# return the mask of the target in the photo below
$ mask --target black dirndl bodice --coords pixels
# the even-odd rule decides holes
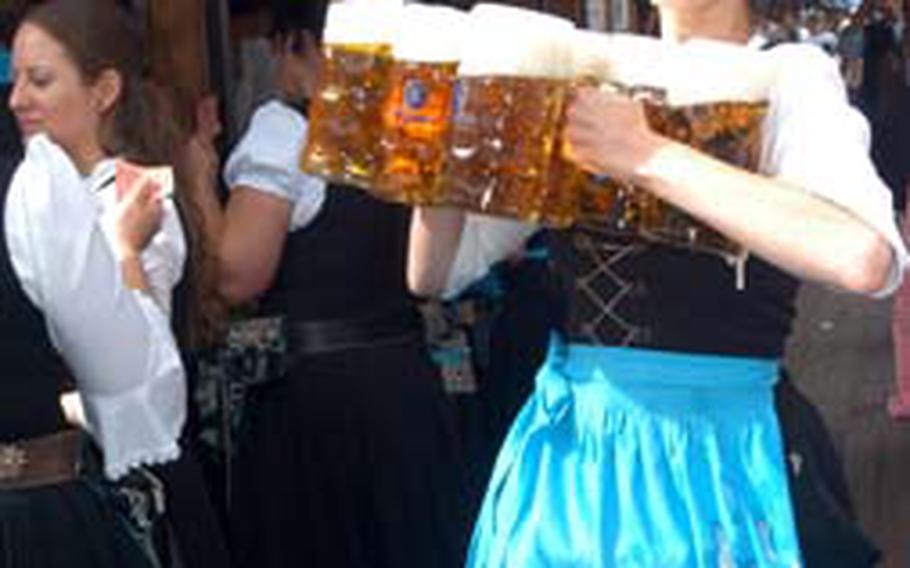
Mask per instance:
[[[329,320],[358,317],[386,308],[396,307],[412,302],[407,290],[405,268],[410,210],[404,207],[377,201],[364,192],[351,187],[329,185],[322,209],[311,224],[288,235],[280,265],[273,285],[261,302],[261,308],[265,315],[282,315],[294,321]]]
[[[758,258],[752,257],[746,261],[744,287],[737,288],[735,267],[721,256],[622,238],[583,226],[559,235],[554,239],[553,254],[564,297],[569,298],[564,319],[564,332],[570,340],[589,344],[620,345],[686,352],[780,358],[795,315],[795,299],[799,284],[797,280]]]

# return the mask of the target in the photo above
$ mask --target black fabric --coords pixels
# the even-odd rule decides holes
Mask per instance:
[[[881,557],[880,551],[858,528],[853,505],[842,464],[823,419],[818,411],[786,375],[775,388],[775,402],[787,454],[788,478],[805,566],[809,568],[863,568],[877,565]]]
[[[159,535],[163,535],[159,546],[161,558],[177,557],[174,567],[211,568],[229,568],[231,562],[227,545],[222,537],[222,522],[213,506],[200,463],[196,457],[196,453],[188,443],[182,443],[181,456],[176,460],[150,468],[164,484],[165,494],[165,523],[158,527]]]
[[[242,567],[283,567],[293,565],[334,568],[357,567],[452,567],[462,564],[468,531],[464,507],[462,468],[457,448],[451,404],[442,391],[441,379],[420,337],[412,341],[387,343],[295,358],[286,377],[251,390],[238,445],[231,514],[237,563]],[[291,325],[315,321],[350,320],[414,305],[405,285],[405,262],[410,210],[377,201],[354,188],[330,186],[322,209],[312,224],[289,235],[275,282],[262,304],[263,315],[280,315]]]
[[[11,91],[11,85],[0,85],[0,157],[1,157],[17,162],[23,151],[21,137],[14,116],[9,108],[8,102]]]
[[[50,343],[42,314],[33,306],[23,290],[14,270],[5,238],[0,237],[0,330],[4,343],[3,379],[0,383],[0,443],[49,434],[61,430],[64,424],[58,400],[62,385],[62,363]],[[16,165],[13,160],[0,157],[0,219],[4,218],[7,190]]]
[[[50,487],[21,491],[0,492],[0,568],[154,568],[148,559],[136,545],[122,521],[116,514],[109,488],[99,482],[83,480]]]
[[[405,279],[405,259],[410,214],[407,208],[377,201],[364,192],[353,188],[333,185],[328,188],[324,206],[311,225],[288,236],[281,264],[272,287],[261,303],[263,315],[282,315],[293,321],[325,320],[354,317],[400,306],[409,301]]]
[[[361,348],[374,345],[413,339],[423,333],[422,321],[419,313],[413,305],[398,309],[386,310],[373,314],[365,314],[360,317],[341,319],[301,321],[286,321],[285,327],[289,356],[293,358],[341,350]]]
[[[468,528],[455,445],[454,423],[437,372],[418,342],[332,353],[305,358],[292,368],[287,378],[254,389],[245,414],[244,432],[240,441],[233,510],[237,565],[245,568],[300,566],[335,568],[353,567],[390,568],[462,566]]]
[[[588,343],[618,344],[676,351],[777,358],[782,355],[795,313],[795,297],[799,286],[797,280],[757,258],[751,257],[746,264],[745,289],[737,290],[735,268],[719,256],[664,246],[620,241],[591,229],[579,228],[556,239],[554,250],[559,273],[577,275],[563,280],[562,285],[569,300],[565,333],[573,340]],[[597,298],[591,301],[592,291]]]
[[[905,81],[900,45],[896,37],[893,21],[872,19],[864,28],[864,44],[863,57],[864,65],[863,80],[859,90],[858,104],[869,121],[871,132],[871,157],[879,173],[892,192],[893,202],[895,210],[903,210],[906,202],[906,185],[910,179],[910,102],[910,91]]]

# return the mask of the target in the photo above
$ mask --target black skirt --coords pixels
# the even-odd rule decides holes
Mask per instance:
[[[409,342],[311,356],[298,361],[286,377],[255,389],[251,394],[239,445],[231,515],[237,564],[242,567],[374,567],[417,568],[461,566],[468,534],[462,476],[450,406],[437,372],[420,341]]]
[[[105,483],[85,479],[48,487],[11,491],[0,491],[0,568],[153,568],[149,558],[133,538],[124,522],[115,511],[114,498]]]
[[[859,528],[842,464],[820,413],[785,374],[775,390],[775,401],[787,455],[789,484],[805,566],[809,568],[861,568],[877,566],[881,553]]]

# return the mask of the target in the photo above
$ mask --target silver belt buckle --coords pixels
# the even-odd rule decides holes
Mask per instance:
[[[28,461],[27,458],[26,450],[20,446],[15,444],[0,444],[0,482],[15,480],[21,476]]]

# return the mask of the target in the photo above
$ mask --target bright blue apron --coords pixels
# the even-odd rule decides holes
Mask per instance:
[[[633,568],[759,568],[800,566],[800,552],[786,476],[783,445],[773,403],[773,388],[779,372],[777,360],[673,353],[650,350],[566,345],[554,338],[546,364],[538,373],[536,389],[515,421],[498,458],[472,540],[467,565],[472,568],[602,567]]]

